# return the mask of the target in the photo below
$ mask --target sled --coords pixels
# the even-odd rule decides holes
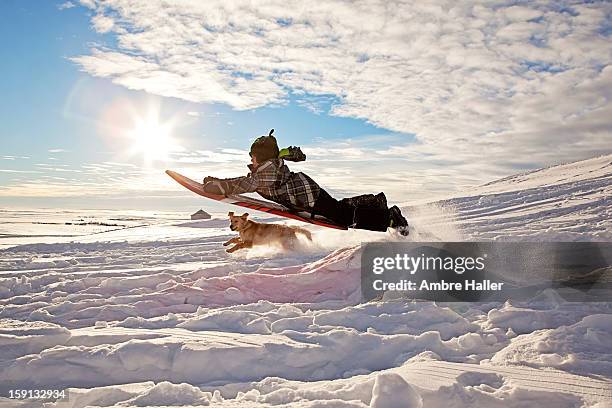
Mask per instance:
[[[239,194],[235,195],[225,196],[204,191],[203,184],[189,178],[174,171],[168,170],[165,172],[172,178],[184,187],[201,196],[214,200],[274,215],[328,228],[347,230],[347,227],[341,226],[324,217],[316,215],[313,217],[309,212],[298,212],[292,211],[288,208],[277,203],[272,202],[249,197]]]

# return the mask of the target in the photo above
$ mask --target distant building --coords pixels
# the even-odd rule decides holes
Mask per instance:
[[[198,220],[207,219],[211,219],[211,215],[201,209],[195,213],[191,215],[191,220]]]

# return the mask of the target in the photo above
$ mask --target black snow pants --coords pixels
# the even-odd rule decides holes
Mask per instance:
[[[386,231],[390,223],[390,213],[388,209],[378,208],[371,208],[351,205],[349,200],[337,200],[330,196],[325,190],[321,189],[313,210],[313,214],[323,216],[338,224],[346,227],[376,231]]]

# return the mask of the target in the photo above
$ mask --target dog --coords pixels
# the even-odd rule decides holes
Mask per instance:
[[[251,248],[258,245],[274,244],[278,244],[284,249],[293,249],[298,241],[297,233],[303,234],[309,241],[312,241],[312,236],[310,231],[299,227],[276,224],[267,224],[255,222],[248,219],[248,213],[239,216],[229,211],[230,227],[231,231],[237,231],[240,235],[229,240],[222,245],[226,246],[234,244],[234,246],[226,250],[229,254],[240,249]]]

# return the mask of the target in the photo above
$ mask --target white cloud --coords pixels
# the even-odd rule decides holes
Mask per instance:
[[[112,30],[114,26],[114,20],[101,14],[96,14],[92,19],[92,23],[95,30],[99,33],[106,33]]]
[[[95,9],[96,7],[96,1],[94,0],[79,0],[79,3],[84,6],[91,9]]]
[[[116,166],[117,167],[122,167],[137,168],[139,167],[134,164],[130,163],[123,163],[108,161],[101,164],[100,163],[101,166],[110,167]]]
[[[18,156],[4,155],[6,156],[2,156],[1,159],[6,160],[24,159],[30,159],[30,157],[26,156]]]
[[[59,10],[63,10],[68,9],[75,7],[75,4],[69,1],[67,1],[63,3],[58,5],[57,7]]]
[[[0,169],[0,172],[5,173],[43,173],[39,171],[29,170],[23,170],[5,169]]]
[[[515,5],[502,9],[502,13],[509,21],[514,22],[521,22],[530,20],[538,18],[543,16],[544,14],[541,10],[520,6]]]
[[[278,1],[209,1],[109,0],[87,5],[95,9],[94,26],[100,32],[116,32],[117,49],[99,49],[72,59],[93,76],[109,78],[125,87],[195,102],[228,104],[236,109],[250,109],[266,105],[286,103],[290,92],[301,96],[299,103],[319,113],[322,105],[332,104],[330,114],[364,119],[383,128],[416,135],[418,143],[380,150],[386,153],[404,151],[406,160],[453,163],[441,175],[446,181],[463,177],[469,163],[472,179],[489,180],[492,175],[516,170],[516,162],[542,166],[562,160],[575,160],[610,151],[612,139],[611,67],[612,41],[600,32],[612,10],[612,3],[577,4],[533,1],[510,6],[504,1],[468,2],[441,1],[404,4],[379,0],[348,4],[340,1],[310,3]]]
[[[48,152],[51,153],[61,153],[68,152],[68,150],[63,149],[59,148],[55,148],[53,149],[49,149]]]

